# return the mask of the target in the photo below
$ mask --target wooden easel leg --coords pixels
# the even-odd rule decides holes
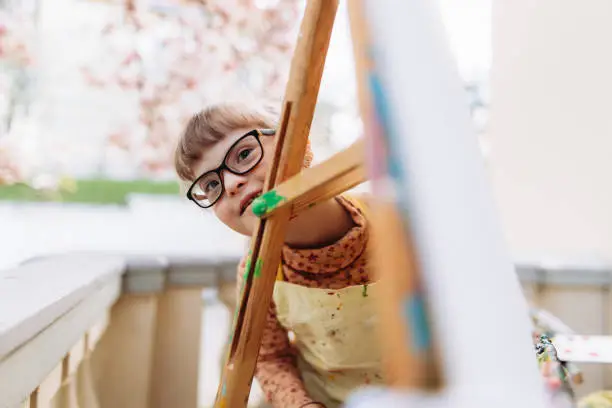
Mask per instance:
[[[236,408],[244,407],[247,403],[264,328],[267,310],[270,304],[286,230],[291,213],[290,208],[280,209],[273,219],[259,221],[253,236],[251,251],[251,262],[245,273],[245,278],[234,321],[231,347],[217,394],[215,408],[227,407]],[[292,64],[281,117],[281,125],[277,133],[277,144],[273,161],[264,188],[266,192],[300,171],[306,150],[307,141],[315,107],[334,20],[339,0],[310,0],[307,4]]]

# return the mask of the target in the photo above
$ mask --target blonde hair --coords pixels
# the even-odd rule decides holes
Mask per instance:
[[[187,123],[177,144],[174,157],[175,170],[181,180],[189,182],[194,180],[198,175],[193,173],[193,168],[202,158],[204,151],[219,142],[229,133],[237,129],[250,127],[262,129],[276,129],[278,114],[268,107],[255,108],[239,103],[224,103],[209,106],[193,116]],[[304,161],[304,166],[308,167],[312,160],[312,152],[309,144]]]

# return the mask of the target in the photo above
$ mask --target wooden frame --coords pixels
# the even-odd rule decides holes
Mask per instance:
[[[281,117],[281,125],[277,138],[275,155],[262,196],[255,201],[252,207],[255,214],[261,217],[253,237],[242,288],[232,330],[232,342],[216,398],[215,407],[243,407],[247,404],[266,317],[271,300],[287,223],[292,215],[322,200],[339,194],[366,180],[364,141],[359,141],[321,164],[298,175],[303,159],[327,49],[338,4],[338,0],[310,0],[307,5],[292,65]],[[393,313],[399,326],[394,332],[393,351],[400,353],[386,358],[387,373],[397,385],[410,386],[417,388],[436,388],[442,385],[430,344],[425,353],[411,354],[401,343],[406,342],[404,330],[407,323],[397,313]],[[397,267],[403,265],[411,272],[403,281],[406,290],[416,290],[418,283],[416,267],[412,254],[406,252],[405,232],[399,226],[395,212],[383,210],[383,214],[394,214],[389,220],[381,219],[382,229],[390,226],[386,221],[395,222],[396,227],[384,242],[393,241],[394,245],[379,251],[378,261],[385,259],[390,251],[394,254],[387,263]],[[367,93],[360,87],[360,99],[364,107],[370,103]],[[358,25],[362,25],[361,14],[352,13],[351,18]],[[353,34],[360,50],[366,37]],[[393,307],[404,292],[398,292]],[[359,8],[359,3],[351,2],[352,8]],[[358,63],[358,72],[363,72],[363,65]],[[356,54],[358,61],[362,54]]]

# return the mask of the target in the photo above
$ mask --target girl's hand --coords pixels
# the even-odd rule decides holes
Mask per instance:
[[[559,362],[550,360],[542,363],[541,369],[541,373],[544,378],[547,390],[553,392],[558,390],[562,386],[562,381],[558,374],[560,369],[562,369]]]

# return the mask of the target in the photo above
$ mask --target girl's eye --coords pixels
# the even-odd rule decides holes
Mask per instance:
[[[238,155],[238,159],[240,160],[246,160],[253,150],[254,149],[249,148],[244,148]]]
[[[216,188],[218,188],[217,187],[219,183],[217,180],[211,180],[213,181],[209,181],[204,187],[204,191],[207,193],[208,193]]]

